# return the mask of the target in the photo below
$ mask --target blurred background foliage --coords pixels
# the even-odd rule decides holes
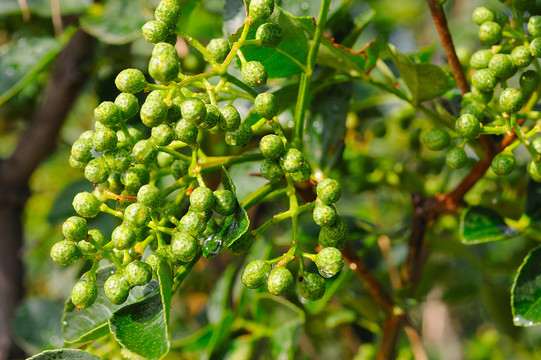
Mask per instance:
[[[18,345],[29,354],[62,346],[61,320],[63,303],[68,298],[75,279],[86,269],[82,263],[64,269],[52,263],[48,255],[49,249],[61,236],[61,222],[73,213],[71,198],[91,185],[67,165],[72,141],[91,126],[94,106],[117,95],[113,77],[125,67],[145,69],[153,46],[140,37],[140,26],[152,17],[155,0],[106,0],[93,3],[89,0],[2,0],[0,6],[0,157],[9,157],[17,143],[26,141],[21,135],[33,110],[41,103],[52,62],[78,26],[99,40],[90,65],[91,75],[66,120],[58,138],[56,152],[39,167],[30,180],[31,195],[24,210],[24,231],[25,297],[14,316],[12,333]],[[270,359],[374,359],[384,318],[357,277],[347,268],[332,282],[322,300],[303,304],[295,294],[289,294],[288,301],[240,286],[239,271],[249,260],[280,252],[280,247],[289,244],[290,228],[281,224],[258,240],[245,258],[224,253],[211,261],[200,261],[172,300],[172,359],[243,359],[247,358]],[[468,170],[451,171],[445,164],[443,153],[429,151],[421,145],[420,138],[435,125],[408,103],[365,83],[336,85],[322,90],[306,140],[311,158],[327,175],[341,179],[346,193],[336,206],[349,222],[353,244],[379,279],[390,287],[389,277],[405,259],[411,218],[411,195],[416,192],[427,196],[448,191],[462,179]],[[445,215],[431,227],[426,240],[431,252],[415,297],[397,299],[411,314],[421,329],[429,356],[434,359],[541,359],[541,328],[517,328],[512,323],[508,294],[518,265],[538,240],[523,235],[503,242],[466,246],[458,240],[458,215]],[[348,46],[358,50],[377,36],[420,63],[445,64],[445,58],[433,23],[424,1],[369,0],[333,1],[327,34],[341,44],[355,28],[362,30],[360,38]],[[524,209],[527,181],[524,167],[503,178],[489,173],[466,195],[466,202],[496,208],[504,217],[519,219]],[[213,38],[222,36],[222,0],[185,0],[179,28],[206,43]],[[477,29],[471,20],[471,9],[480,5],[503,8],[499,1],[448,0],[445,5],[458,53],[464,59],[478,47]],[[229,169],[242,198],[264,182],[248,175],[258,173],[258,164],[244,164]],[[297,16],[318,16],[319,0],[282,0],[279,5]],[[176,44],[186,73],[203,71],[205,64],[200,54],[181,42]],[[249,214],[256,224],[287,208],[287,203],[279,201],[260,205]],[[310,249],[317,245],[317,228],[308,215],[300,217],[303,247]],[[105,359],[120,358],[118,345],[106,337],[91,346],[92,352]],[[460,93],[451,91],[438,101],[449,109],[460,104]],[[109,234],[115,225],[112,219],[99,217],[90,225]],[[345,121],[336,129],[325,114],[349,109]],[[398,359],[413,358],[405,337],[399,342]],[[224,145],[208,140],[204,146],[215,146],[208,153],[222,154]],[[384,258],[380,249],[390,240],[392,251]],[[541,1],[530,13],[541,14]],[[284,113],[281,118],[286,124],[292,114]],[[396,73],[390,59],[383,60]],[[258,147],[255,139],[248,147]]]

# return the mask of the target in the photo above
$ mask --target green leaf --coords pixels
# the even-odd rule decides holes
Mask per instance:
[[[527,186],[526,201],[524,213],[534,222],[538,222],[541,221],[541,183],[535,182],[537,181],[530,180]]]
[[[0,81],[0,105],[4,103],[14,96],[28,84],[35,79],[39,72],[45,68],[52,61],[65,45],[65,41],[54,38],[41,37],[25,37],[10,43],[6,44],[0,47]]]
[[[53,350],[46,351],[31,357],[26,360],[60,360],[64,359],[69,360],[100,360],[100,358],[87,352],[81,350],[67,349],[59,349]]]
[[[264,22],[272,22],[277,24],[282,28],[284,36],[279,45],[275,48],[270,48],[257,45],[247,45],[242,47],[242,51],[247,61],[258,60],[265,66],[269,78],[286,77],[301,72],[302,68],[299,64],[303,64],[306,60],[308,51],[305,33],[298,31],[288,15],[287,15],[277,6],[272,16]],[[263,22],[256,22],[250,28],[247,39],[255,39],[255,34],[259,25],[263,24]],[[229,37],[230,43],[235,41],[241,36],[242,28]],[[238,62],[239,67],[240,69],[240,62]]]
[[[400,74],[410,91],[414,104],[433,99],[445,93],[456,85],[452,76],[448,73],[438,66],[431,64],[423,64],[415,63],[406,55],[396,50],[392,45],[388,45],[389,53]]]
[[[216,282],[209,297],[207,305],[207,315],[209,323],[217,323],[221,321],[229,305],[229,297],[232,284],[237,266],[235,265],[229,265],[226,269],[222,276]]]
[[[233,0],[225,0],[225,3],[223,7],[223,34],[227,36],[235,33],[239,28],[243,26],[246,15],[246,10],[245,3],[241,1]]]
[[[103,291],[103,285],[106,280],[114,269],[114,265],[109,265],[98,270],[97,275],[98,296],[96,302],[88,308],[77,311],[75,307],[68,298],[64,310],[64,315],[62,321],[62,328],[65,343],[69,345],[88,342],[99,338],[106,335],[110,332],[107,322],[110,316],[116,311],[130,304],[135,303],[158,293],[158,280],[153,280],[148,284],[144,286],[138,286],[131,289],[130,294],[126,302],[121,305],[116,305],[112,304]]]
[[[152,13],[151,9],[147,9],[148,2],[141,0],[106,0],[100,10],[81,18],[81,26],[85,31],[94,36],[103,42],[110,44],[124,44],[134,40],[141,35],[141,27],[146,21],[144,15],[145,11]]]
[[[250,223],[249,217],[243,207],[239,204],[237,199],[237,204],[235,212],[231,215],[225,218],[222,228],[216,233],[203,240],[202,250],[203,254],[206,258],[211,258],[216,256],[220,253],[225,250],[238,239],[248,230]],[[225,168],[222,167],[222,182],[224,189],[230,190],[236,197],[236,189],[230,177]]]
[[[110,328],[118,342],[129,352],[148,359],[159,359],[166,355],[169,351],[170,345],[169,318],[171,303],[172,273],[169,265],[165,262],[161,262],[159,266],[158,273],[160,288],[160,293],[155,295],[140,302],[126,306],[114,313],[109,320]]]
[[[524,326],[526,327],[541,324],[541,245],[535,248],[526,256],[518,270],[511,291],[511,301],[513,321],[516,326]]]
[[[229,336],[232,330],[232,326],[235,319],[234,314],[230,310],[226,310],[223,314],[222,318],[219,322],[215,324],[212,330],[210,339],[208,341],[206,348],[206,354],[208,360],[211,356],[215,351]]]
[[[92,5],[92,0],[58,0],[58,8],[61,15],[68,15],[81,13]],[[37,15],[43,17],[51,17],[53,13],[50,0],[26,0],[28,10],[31,15]],[[23,13],[19,0],[2,0],[0,3],[0,17],[19,15]]]
[[[473,206],[466,209],[461,216],[459,233],[460,239],[464,244],[476,244],[495,241],[499,241],[512,238],[520,234],[517,230],[507,225],[502,217],[498,213],[491,209],[480,206]]]
[[[17,307],[12,320],[12,334],[18,345],[25,350],[26,353],[35,353],[47,349],[59,348],[63,346],[61,322],[62,314],[62,308],[56,303],[46,299],[33,298],[26,299]]]

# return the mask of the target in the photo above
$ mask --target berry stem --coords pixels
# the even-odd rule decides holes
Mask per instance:
[[[533,145],[526,137],[521,127],[516,120],[516,119],[515,115],[512,115],[512,117],[511,122],[516,134],[521,143],[523,143],[526,148],[530,154],[532,158],[533,161],[538,162],[540,159],[540,155],[533,146]]]
[[[124,218],[124,214],[120,211],[116,210],[114,210],[109,207],[104,203],[103,202],[100,206],[100,211],[114,216],[122,219]]]
[[[197,254],[194,257],[189,263],[179,267],[176,271],[173,281],[173,286],[172,291],[173,295],[178,289],[191,270],[199,260],[200,259],[202,255],[202,251],[200,249]]]
[[[298,243],[298,209],[299,209],[297,196],[295,191],[294,182],[291,178],[291,174],[286,174],[287,188],[287,193],[289,200],[289,211],[291,212],[292,226],[293,238],[291,243],[295,248]]]
[[[247,37],[252,22],[250,18],[245,18],[244,24],[240,39],[233,44],[229,53],[224,61],[218,69],[219,74],[224,75],[227,71],[227,69],[237,53],[237,50],[240,49]]]
[[[190,46],[191,46],[197,49],[207,60],[210,64],[213,69],[217,69],[220,65],[219,64],[214,58],[208,50],[196,39],[182,32],[179,35],[186,40]]]
[[[278,187],[278,183],[274,182],[275,183],[268,183],[264,185],[255,191],[250,194],[242,201],[241,205],[245,210],[250,208],[259,202]]]
[[[152,209],[151,214],[152,226],[149,227],[153,228],[156,234],[156,237],[158,241],[158,248],[165,246],[165,243],[162,235],[162,231],[165,229],[172,230],[170,229],[158,226],[159,222],[155,211],[153,210]],[[170,234],[172,233],[168,232],[166,232]]]

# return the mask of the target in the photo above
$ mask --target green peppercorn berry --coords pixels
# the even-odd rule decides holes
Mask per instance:
[[[129,137],[121,130],[117,131],[117,136],[118,142],[123,143],[134,141],[138,141],[142,139],[142,133],[136,128],[132,127],[128,127],[128,131]]]
[[[77,244],[81,250],[83,254],[93,254],[97,252],[97,250],[95,246],[91,243],[86,241],[87,240],[81,240],[77,242]]]
[[[322,248],[329,247],[333,247],[337,248],[341,251],[345,246],[346,238],[348,231],[348,227],[346,221],[340,216],[338,216],[336,221],[331,226],[323,227],[320,229],[319,244]]]
[[[172,165],[175,160],[174,156],[168,153],[160,151],[157,156],[157,163],[160,168],[164,168],[169,167]]]
[[[481,69],[476,72],[472,77],[471,81],[473,86],[474,86],[481,91],[486,92],[492,91],[496,86],[498,82],[496,77],[494,73],[487,69]]]
[[[132,152],[133,158],[137,163],[144,164],[149,164],[155,161],[158,153],[158,149],[157,148],[152,141],[148,140],[139,140],[133,147]]]
[[[489,21],[484,23],[480,26],[478,36],[482,43],[489,45],[493,45],[497,43],[501,40],[502,36],[502,27],[496,22]]]
[[[492,58],[489,63],[488,68],[498,79],[507,79],[512,76],[516,72],[516,68],[513,62],[513,58],[509,55],[505,54],[495,54]]]
[[[252,289],[256,289],[262,286],[267,280],[268,275],[271,271],[271,265],[263,260],[254,260],[247,265],[243,272],[241,276],[241,280],[243,284],[247,287]]]
[[[100,207],[101,203],[94,195],[88,192],[81,192],[75,196],[72,204],[76,212],[81,216],[85,218],[94,218],[100,211]]]
[[[179,96],[176,96],[171,99],[170,106],[168,112],[166,121],[170,124],[175,123],[182,118],[180,107],[181,103],[185,100]]]
[[[110,127],[112,128],[116,128],[116,125],[108,126],[105,125],[99,121],[95,121],[94,126],[94,132],[104,130]]]
[[[505,88],[500,95],[500,99],[499,103],[502,111],[512,114],[519,112],[525,104],[525,100],[523,95],[521,91],[516,89],[510,88]]]
[[[73,264],[82,256],[82,252],[78,246],[76,242],[71,241],[67,240],[62,240],[53,245],[50,252],[50,255],[53,261],[58,264],[63,266]]]
[[[200,212],[191,210],[189,210],[181,219],[178,227],[179,231],[188,233],[194,236],[198,236],[205,230],[206,226],[206,215],[204,212]]]
[[[541,57],[541,37],[537,37],[530,42],[530,44],[529,48],[532,55],[538,58]]]
[[[124,221],[132,227],[135,228],[140,228],[147,225],[151,221],[151,216],[150,211],[148,207],[140,203],[133,203],[126,207],[124,214]]]
[[[235,195],[231,191],[227,190],[216,190],[213,194],[214,200],[212,208],[217,213],[223,216],[228,216],[234,213],[237,206],[237,201]]]
[[[481,129],[481,125],[478,119],[474,115],[470,114],[462,114],[457,120],[455,124],[455,131],[462,137],[468,139],[473,139],[479,136]]]
[[[197,143],[198,130],[195,125],[190,123],[183,119],[180,119],[175,127],[175,134],[177,139],[189,145],[193,145]]]
[[[86,279],[80,279],[74,286],[71,293],[71,300],[72,302],[78,310],[81,309],[87,308],[92,305],[95,301],[98,293],[97,286],[96,282]]]
[[[189,165],[190,165],[187,161],[183,160],[175,160],[171,166],[171,173],[176,180],[180,179],[182,177],[187,175],[188,173]]]
[[[69,161],[69,165],[73,168],[80,171],[84,171],[85,168],[87,164],[88,160],[84,162],[76,159],[72,156],[70,156]]]
[[[446,162],[448,166],[452,169],[458,169],[462,168],[467,164],[468,160],[466,153],[462,147],[455,147],[451,149],[450,149],[446,156]]]
[[[131,154],[127,150],[123,149],[116,149],[111,151],[106,154],[106,159],[112,171],[119,173],[126,171],[130,167],[132,159]]]
[[[161,83],[167,84],[176,79],[178,76],[180,69],[180,61],[176,50],[172,44],[161,42],[156,44],[149,62],[148,71],[152,78]]]
[[[302,154],[299,150],[294,148],[289,148],[291,149],[286,150],[281,159],[280,163],[286,173],[293,173],[301,170],[303,164],[305,160]]]
[[[77,161],[85,163],[89,161],[92,156],[91,151],[93,146],[92,143],[92,139],[83,138],[75,141],[72,146],[71,151],[71,156]]]
[[[147,96],[146,100],[160,100],[162,101],[166,99],[169,94],[169,90],[152,90]]]
[[[204,129],[211,129],[215,127],[220,121],[223,121],[222,114],[217,106],[212,104],[206,104],[206,116],[200,120],[196,121],[196,125]]]
[[[216,233],[220,228],[215,219],[213,218],[209,218],[205,227],[205,229],[201,235],[202,238],[205,239],[212,235]]]
[[[122,250],[129,249],[135,244],[137,237],[135,230],[127,223],[123,223],[114,229],[111,235],[112,240],[116,249]]]
[[[139,286],[146,285],[151,280],[152,276],[152,269],[150,265],[144,262],[136,260],[129,263],[126,267],[124,272],[126,280],[130,286],[134,287],[135,286]]]
[[[98,247],[100,247],[105,246],[108,242],[107,238],[104,235],[99,229],[92,229],[88,231],[89,239],[91,241],[98,245]]]
[[[315,301],[320,299],[324,295],[326,287],[324,278],[317,274],[311,273],[306,273],[299,278],[298,286],[301,296],[308,300]]]
[[[267,74],[266,69],[262,63],[258,61],[250,61],[243,64],[241,71],[242,78],[245,83],[249,86],[254,87],[264,86],[267,82]]]
[[[539,84],[540,78],[539,74],[536,71],[532,70],[526,70],[520,77],[519,82],[521,90],[523,94],[528,95],[532,93],[532,92],[536,90]]]
[[[224,61],[230,51],[230,47],[229,42],[225,39],[221,38],[211,39],[206,48],[214,59],[215,60],[220,63]]]
[[[293,286],[294,280],[291,271],[284,266],[278,266],[272,270],[268,276],[267,283],[267,288],[270,294],[279,296],[284,294]]]
[[[493,160],[491,164],[491,168],[497,175],[504,176],[510,174],[516,166],[516,159],[514,155],[510,152],[503,152],[496,155]]]
[[[431,150],[442,150],[448,147],[450,143],[451,138],[448,132],[443,129],[438,127],[433,129],[424,136],[423,139],[424,144]]]
[[[257,114],[262,117],[267,119],[271,119],[278,114],[278,104],[276,99],[274,95],[270,93],[261,93],[256,96],[254,103],[254,108]]]
[[[91,182],[97,184],[105,182],[109,176],[111,172],[111,170],[105,159],[101,158],[97,158],[90,161],[85,168],[84,173],[85,178]]]
[[[474,53],[470,59],[470,66],[474,69],[484,69],[488,67],[489,62],[493,56],[495,54],[489,49],[485,49],[483,50],[479,50]]]
[[[154,44],[159,43],[165,41],[169,34],[169,29],[166,23],[159,21],[152,20],[145,23],[142,27],[142,34],[145,39],[149,42]]]
[[[518,68],[526,67],[530,65],[532,61],[532,56],[529,48],[525,46],[521,45],[514,48],[511,54],[512,59],[515,66],[520,67]]]
[[[179,1],[175,0],[161,0],[155,11],[155,18],[165,24],[170,28],[174,28],[178,22],[181,14],[181,9]]]
[[[148,127],[154,127],[160,125],[167,118],[168,112],[168,108],[166,104],[161,100],[155,99],[148,99],[148,97],[141,107],[140,115],[142,123]]]
[[[494,21],[495,17],[494,13],[490,10],[485,7],[477,7],[473,10],[472,14],[472,18],[474,22],[478,25],[481,25],[486,22],[490,21]]]
[[[121,120],[121,114],[120,110],[116,104],[110,101],[103,101],[94,111],[94,115],[96,119],[102,124],[107,127],[112,127],[118,124]]]
[[[195,257],[197,253],[199,248],[199,244],[195,237],[187,233],[183,232],[175,232],[172,237],[171,242],[171,251],[174,257],[180,261],[186,263],[191,261]]]
[[[160,191],[157,187],[153,185],[148,184],[143,186],[138,190],[137,197],[138,202],[152,209],[153,209],[159,206],[161,202],[161,198]]]
[[[138,101],[135,95],[128,93],[120,93],[116,98],[114,103],[117,105],[120,110],[121,115],[122,119],[127,120],[135,116],[139,111],[139,106]]]
[[[326,278],[330,278],[337,274],[341,270],[343,266],[343,257],[340,251],[333,247],[328,247],[323,249],[317,254],[315,262],[319,272],[322,276]]]
[[[313,213],[313,218],[315,223],[321,227],[325,227],[330,226],[334,224],[338,217],[336,210],[333,205],[323,204],[318,203],[315,207]]]
[[[152,128],[151,132],[151,136],[153,143],[159,146],[166,146],[170,144],[175,138],[175,133],[173,129],[169,125],[165,124],[160,125]]]
[[[122,71],[118,74],[115,80],[115,85],[121,92],[135,94],[141,92],[147,85],[145,77],[143,73],[138,69],[130,68]]]
[[[276,160],[280,158],[285,150],[283,142],[279,136],[272,134],[264,136],[260,141],[259,147],[261,154],[267,159],[272,160]]]
[[[203,121],[207,114],[206,107],[205,103],[201,100],[197,98],[187,98],[181,105],[181,112],[183,119],[191,123],[195,124]]]
[[[214,203],[214,196],[212,190],[206,187],[200,186],[193,190],[189,198],[190,202],[190,209],[194,211],[199,211],[203,212],[211,209]]]
[[[129,169],[121,175],[121,181],[124,186],[129,193],[135,194],[143,185],[148,184],[150,177],[149,171],[146,166],[141,164],[138,164],[133,167]]]
[[[494,91],[483,92],[476,88],[477,87],[472,87],[471,92],[473,101],[485,105],[489,103],[492,99],[494,94]]]
[[[94,132],[93,130],[87,130],[80,134],[78,139],[86,139],[91,140],[93,136]]]
[[[155,252],[151,254],[145,259],[145,263],[146,263],[151,267],[152,271],[152,276],[153,278],[157,278],[159,264],[168,261],[165,259],[166,255],[160,251],[155,251]]]
[[[270,17],[274,10],[274,0],[251,0],[249,7],[249,17],[255,22],[261,20],[265,20]]]
[[[493,9],[492,10],[495,16],[495,20],[494,21],[498,23],[502,28],[507,24],[509,23],[509,19],[507,15],[503,12],[499,10]]]
[[[76,216],[72,216],[65,221],[62,226],[62,232],[64,236],[67,240],[74,241],[78,241],[82,240],[87,237],[88,233],[88,226],[86,221],[84,218]]]
[[[127,299],[129,295],[130,285],[125,278],[120,273],[115,273],[110,276],[104,283],[104,292],[107,297],[113,304],[118,305],[123,304]]]
[[[535,38],[536,37],[541,37],[541,16],[537,15],[535,15],[530,17],[528,23],[527,28],[531,36]]]
[[[326,178],[319,182],[316,189],[317,195],[321,202],[325,204],[330,204],[334,203],[339,200],[342,193],[342,189],[340,184],[337,180],[330,178]]]
[[[220,128],[224,131],[235,131],[239,127],[241,122],[241,118],[239,112],[234,106],[230,105],[226,105],[220,109],[222,116],[219,120],[219,124]]]
[[[238,239],[232,244],[230,245],[228,249],[232,254],[237,255],[241,255],[247,253],[253,244],[254,238],[251,232],[249,231],[245,233]]]
[[[244,146],[248,144],[252,138],[253,134],[251,126],[247,123],[243,121],[236,130],[226,133],[225,137],[225,141],[228,145],[233,146]]]
[[[275,47],[282,41],[283,37],[283,33],[282,29],[278,24],[272,23],[264,23],[258,27],[255,38],[259,41],[262,46],[267,47],[271,47],[271,48]]]
[[[310,178],[311,174],[311,168],[308,162],[305,161],[302,166],[300,171],[295,172],[290,174],[293,181],[296,182],[302,182],[306,181]]]
[[[477,119],[481,121],[484,117],[484,113],[485,105],[482,104],[474,101],[470,103],[466,103],[463,107],[460,112],[460,115],[463,115],[468,114],[473,116]]]
[[[281,179],[284,175],[284,171],[281,166],[279,162],[275,160],[265,159],[260,166],[260,172],[262,177],[270,181],[275,181]]]
[[[536,182],[541,182],[541,162],[536,162],[532,160],[528,163],[527,167],[527,171],[531,179],[535,181]]]
[[[110,151],[116,148],[118,140],[117,136],[115,131],[107,128],[97,131],[96,131],[93,137],[92,143],[96,151],[101,152],[105,152]]]

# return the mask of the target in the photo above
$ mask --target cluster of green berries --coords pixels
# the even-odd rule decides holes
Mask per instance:
[[[340,199],[342,191],[340,183],[336,179],[326,178],[318,183],[316,190],[317,196],[315,207],[313,213],[313,219],[316,224],[321,227],[318,238],[319,244],[322,248],[333,247],[342,250],[344,249],[348,232],[348,227],[346,221],[337,212],[333,204]]]

